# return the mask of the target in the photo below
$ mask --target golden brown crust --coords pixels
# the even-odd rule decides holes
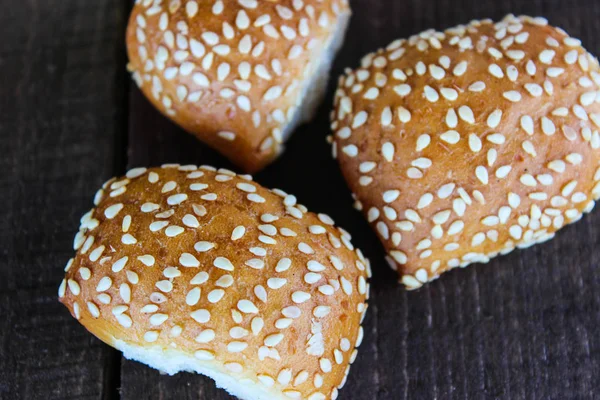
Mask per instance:
[[[334,226],[329,216],[307,212],[292,196],[276,190],[270,191],[251,181],[248,176],[237,176],[230,171],[190,166],[168,166],[161,168],[131,170],[126,177],[109,180],[96,195],[96,207],[84,216],[74,244],[77,254],[67,265],[66,276],[59,289],[60,300],[89,331],[112,346],[117,341],[144,347],[174,348],[212,362],[212,366],[239,379],[250,379],[275,393],[299,392],[303,398],[320,393],[328,398],[335,395],[355,355],[353,350],[363,337],[360,323],[366,310],[368,262],[350,243],[348,234]]]
[[[287,125],[296,117],[295,112],[301,104],[303,86],[314,74],[339,22],[341,13],[347,15],[350,11],[346,0],[288,0],[275,2],[250,0],[180,1],[164,1],[156,6],[153,1],[140,1],[133,7],[127,31],[127,45],[131,70],[136,82],[146,96],[158,109],[185,129],[222,153],[247,172],[255,172],[273,160],[281,151]],[[301,121],[308,116],[299,116]]]
[[[597,60],[584,50],[579,42],[540,18],[507,16],[502,22],[477,21],[442,32],[428,31],[405,40],[395,41],[385,49],[364,57],[360,68],[340,78],[332,118],[334,152],[357,202],[378,233],[389,255],[389,261],[407,287],[416,288],[451,268],[484,261],[499,254],[551,238],[556,230],[591,210],[600,193],[599,179],[600,75]]]

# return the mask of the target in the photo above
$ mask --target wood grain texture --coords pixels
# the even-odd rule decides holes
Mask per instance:
[[[119,377],[115,375],[115,352],[88,334],[55,299],[64,263],[71,254],[71,241],[80,217],[90,206],[94,190],[110,175],[124,173],[125,152],[129,167],[174,162],[233,166],[160,115],[124,77],[123,41],[126,7],[120,0],[58,1],[29,0],[1,8],[0,21],[7,38],[0,48],[0,214],[0,399],[104,399],[120,397],[126,400],[165,399],[223,400],[232,398],[204,377],[188,374],[168,377],[137,363],[122,360]],[[381,246],[360,214],[352,209],[350,195],[324,140],[329,133],[328,118],[334,84],[315,121],[298,129],[281,158],[254,178],[263,185],[288,190],[310,209],[327,213],[354,235],[354,241],[372,261],[374,272],[370,309],[364,323],[366,336],[340,399],[592,399],[600,397],[600,251],[600,211],[561,231],[553,241],[451,273],[415,292],[405,292],[385,263]],[[587,50],[600,55],[600,3],[596,0],[352,0],[354,15],[345,45],[333,68],[335,77],[347,66],[356,67],[361,56],[396,39],[430,28],[443,29],[476,18],[500,18],[508,12],[547,16],[551,23],[582,39]],[[126,106],[122,95],[132,86]],[[120,137],[127,128],[127,141]]]
[[[354,240],[372,260],[374,268],[371,307],[364,324],[366,336],[347,384],[339,398],[346,399],[591,399],[600,395],[600,336],[600,279],[597,275],[600,213],[596,212],[564,230],[551,242],[496,259],[487,265],[478,265],[449,273],[416,292],[407,292],[395,284],[395,276],[384,262],[380,245],[362,217],[351,208],[351,198],[325,142],[333,84],[329,85],[329,96],[315,121],[300,128],[291,139],[283,156],[254,179],[269,187],[279,187],[296,195],[309,209],[327,213],[354,235]],[[596,22],[600,17],[600,2],[579,0],[563,1],[428,0],[387,1],[351,0],[354,13],[346,42],[335,64],[333,75],[337,76],[347,66],[357,66],[361,56],[399,37],[405,37],[429,28],[443,29],[476,18],[500,18],[509,12],[543,16],[580,39],[591,52],[600,54],[600,31]],[[137,90],[133,89],[130,99],[130,113],[128,162],[130,166],[176,162],[232,167],[220,157],[155,112]],[[230,399],[224,392],[216,390],[209,379],[188,374],[167,377],[138,364],[126,361],[122,365],[122,396],[124,400],[169,398]]]
[[[0,399],[98,399],[107,397],[111,374],[109,362],[115,353],[87,333],[57,301],[57,286],[62,278],[64,265],[72,253],[72,240],[81,216],[91,207],[93,194],[97,187],[112,174],[123,159],[117,151],[117,138],[122,131],[124,114],[119,109],[125,94],[121,87],[125,80],[123,38],[126,10],[118,0],[86,2],[74,0],[56,1],[3,2],[0,23],[4,35],[0,51],[0,226]]]

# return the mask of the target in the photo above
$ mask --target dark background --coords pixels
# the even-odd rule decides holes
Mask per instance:
[[[171,378],[126,359],[85,331],[58,302],[56,295],[80,216],[91,207],[95,190],[110,176],[123,174],[129,167],[167,162],[231,165],[158,114],[132,85],[125,68],[124,32],[130,6],[127,0],[0,0],[0,192],[0,399],[183,399],[222,400],[231,398],[204,377],[182,373]],[[292,192],[311,210],[327,213],[354,235],[354,241],[372,261],[374,271],[370,309],[364,324],[366,336],[340,399],[600,399],[600,334],[599,211],[560,232],[553,241],[495,259],[491,263],[453,271],[416,292],[407,292],[395,283],[396,279],[383,260],[382,248],[362,216],[352,209],[350,195],[325,142],[333,87],[330,83],[329,95],[316,121],[297,130],[282,158],[255,177],[260,183]],[[353,0],[354,14],[346,41],[333,69],[336,77],[347,66],[356,67],[361,56],[394,40],[430,28],[442,29],[477,18],[502,18],[507,12],[541,15],[580,39],[591,53],[600,54],[600,1],[596,0]]]

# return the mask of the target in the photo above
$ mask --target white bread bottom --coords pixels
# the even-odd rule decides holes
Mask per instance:
[[[275,399],[280,400],[289,399],[276,391],[275,386],[270,390],[264,386],[249,379],[237,378],[226,371],[219,363],[200,360],[178,349],[164,349],[158,346],[137,346],[115,339],[112,344],[117,349],[122,352],[124,357],[130,360],[138,361],[169,375],[173,375],[179,372],[192,372],[204,375],[214,380],[217,387],[222,388],[232,395],[244,400],[268,400]]]
[[[311,121],[314,117],[325,95],[329,79],[329,76],[332,64],[338,51],[343,43],[351,14],[349,11],[340,14],[336,28],[320,57],[320,63],[314,70],[311,76],[305,80],[299,99],[298,106],[291,121],[284,128],[282,135],[284,142],[288,139],[292,132],[301,124]]]

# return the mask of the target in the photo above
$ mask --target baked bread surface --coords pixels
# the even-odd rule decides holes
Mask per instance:
[[[138,0],[132,10],[126,36],[130,70],[136,83],[155,107],[183,128],[223,154],[246,172],[257,172],[282,152],[284,142],[299,124],[311,119],[324,94],[333,57],[341,45],[351,10],[346,0],[294,0],[272,1],[242,0],[213,0],[209,1],[181,0],[150,1]]]
[[[127,357],[139,360],[170,374],[183,370],[195,371],[210,376],[233,394],[245,399],[294,398],[335,398],[344,381],[362,338],[361,322],[366,310],[370,265],[360,251],[353,247],[348,233],[336,227],[327,215],[308,212],[294,197],[279,190],[267,190],[245,176],[207,167],[169,165],[161,168],[134,168],[124,177],[110,179],[95,196],[95,207],[83,217],[74,244],[77,255],[67,263],[66,275],[59,288],[59,299],[89,331],[105,342],[123,351]]]
[[[400,281],[410,288],[417,288],[452,268],[476,262],[486,262],[496,255],[550,239],[556,231],[590,211],[600,193],[599,178],[600,77],[597,60],[582,47],[580,42],[541,18],[509,16],[499,22],[475,21],[440,32],[429,30],[404,40],[396,40],[386,48],[365,56],[356,70],[349,70],[339,80],[332,120],[334,154],[361,210],[375,229],[387,252],[390,265],[398,271]]]

